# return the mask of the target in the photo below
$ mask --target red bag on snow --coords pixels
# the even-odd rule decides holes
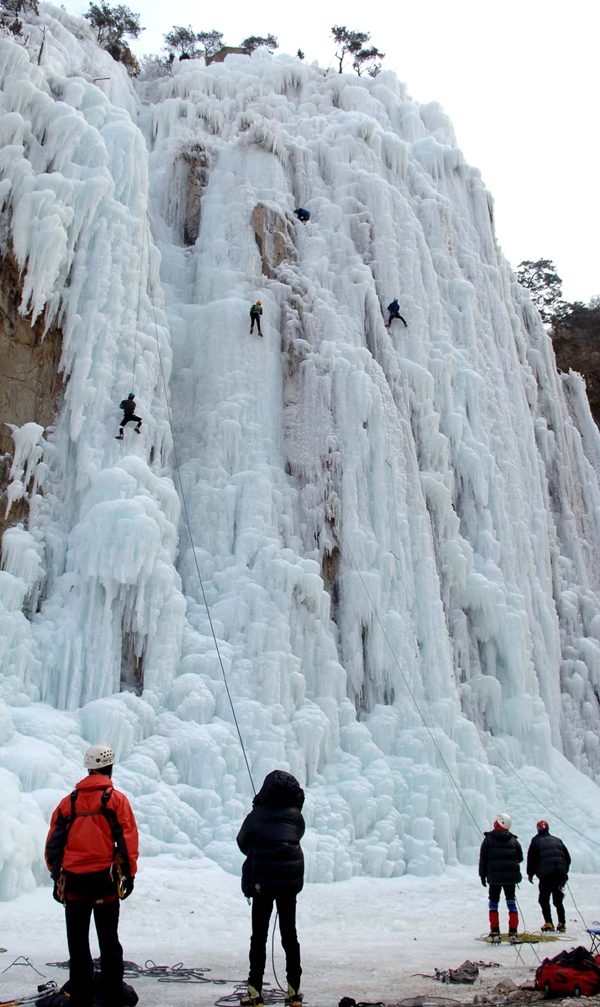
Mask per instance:
[[[536,971],[536,988],[550,994],[565,996],[592,996],[600,990],[600,956],[595,959],[585,947],[580,946],[570,951],[564,951],[551,959],[545,959]]]

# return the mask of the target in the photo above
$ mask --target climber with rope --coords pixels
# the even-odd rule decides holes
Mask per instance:
[[[262,337],[261,325],[261,321],[260,321],[263,309],[261,300],[258,300],[251,305],[250,312],[251,325],[250,332],[251,336],[253,333],[255,321],[258,328],[258,334]]]
[[[388,322],[385,327],[390,329],[392,320],[397,319],[401,320],[407,329],[407,324],[405,320],[400,313],[400,307],[398,299],[394,299],[388,306],[389,318]]]
[[[285,1003],[286,1007],[301,1007],[300,979],[301,975],[300,948],[296,930],[296,897],[303,887],[304,875],[304,860],[300,842],[305,830],[305,823],[301,811],[304,801],[304,793],[295,777],[281,769],[267,774],[261,789],[253,801],[253,808],[244,821],[237,837],[238,846],[246,858],[242,870],[242,891],[247,898],[252,899],[252,931],[250,947],[250,964],[247,992],[241,999],[241,1007],[263,1007],[262,985],[266,959],[266,946],[270,919],[274,902],[277,908],[282,945],[285,952],[288,987]]]
[[[111,781],[115,754],[106,744],[89,747],[83,760],[89,774],[77,784],[75,790],[63,799],[53,813],[45,849],[46,861],[54,883],[54,899],[64,905],[70,961],[70,1001],[78,1007],[88,1007],[92,1004],[94,971],[89,942],[90,921],[93,912],[100,950],[103,1003],[113,1005],[120,1004],[123,978],[123,951],[118,938],[119,898],[127,898],[133,890],[138,856],[138,832],[132,809],[126,796],[115,789]]]
[[[549,825],[544,819],[537,823],[537,835],[532,838],[527,855],[527,874],[529,882],[533,884],[533,876],[539,876],[539,902],[544,918],[544,923],[541,928],[542,932],[554,931],[550,906],[551,897],[557,912],[558,922],[556,930],[560,932],[566,932],[564,901],[564,887],[568,880],[568,872],[571,861],[570,853],[560,838],[549,833]]]
[[[124,428],[126,424],[132,421],[136,422],[135,432],[140,435],[140,428],[143,420],[135,414],[136,405],[134,392],[130,392],[127,399],[121,400],[120,407],[123,411],[123,417],[120,424],[119,433],[115,439],[120,440],[124,440]]]
[[[506,813],[501,813],[496,816],[493,831],[486,832],[480,849],[479,872],[482,885],[489,884],[489,915],[490,929],[489,938],[492,942],[500,942],[501,938],[498,912],[500,896],[503,889],[509,913],[509,939],[516,939],[519,920],[515,896],[515,887],[521,880],[521,872],[519,866],[523,859],[522,849],[516,836],[510,832],[512,821],[511,816]]]

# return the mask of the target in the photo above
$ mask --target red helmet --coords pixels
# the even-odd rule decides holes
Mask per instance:
[[[540,831],[548,830],[549,828],[548,824],[545,820],[540,820],[537,824],[537,830]]]

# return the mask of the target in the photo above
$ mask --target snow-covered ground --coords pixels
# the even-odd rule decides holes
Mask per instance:
[[[519,984],[529,979],[539,959],[575,944],[589,945],[589,938],[568,892],[565,901],[569,929],[565,938],[553,943],[519,947],[523,961],[511,946],[491,947],[474,939],[487,929],[487,898],[475,871],[462,868],[449,868],[441,878],[355,879],[332,885],[310,884],[298,898],[298,927],[304,970],[302,985],[308,1005],[331,1007],[344,995],[390,1003],[420,992],[466,1000],[508,976]],[[120,933],[126,959],[142,964],[149,958],[158,964],[209,967],[217,978],[246,979],[250,911],[237,880],[206,858],[192,865],[168,856],[143,860],[133,895],[122,906]],[[67,958],[62,908],[54,902],[48,887],[14,900],[4,913],[0,940],[8,951],[0,960],[1,969],[22,953],[48,977],[64,983],[66,973],[46,968],[46,963]],[[134,982],[146,1005],[189,1004],[208,1007],[221,995],[234,991],[231,986],[161,984],[152,978]],[[432,973],[435,968],[457,967],[466,959],[500,962],[502,968],[482,970],[475,986],[449,986],[410,975],[416,972]],[[588,925],[600,915],[600,876],[572,875],[570,884],[574,899]],[[517,892],[523,922],[531,930],[538,929],[542,921],[537,901],[537,887],[523,882]],[[15,968],[0,977],[0,995],[17,985],[24,987],[27,969]],[[281,983],[285,979],[284,957],[276,935],[275,967]],[[269,952],[265,982],[274,983]],[[506,909],[501,910],[501,923],[506,931]]]

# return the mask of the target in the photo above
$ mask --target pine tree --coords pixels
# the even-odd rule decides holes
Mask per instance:
[[[121,5],[112,7],[104,0],[99,3],[90,2],[89,9],[83,16],[98,30],[98,44],[112,55],[115,60],[123,62],[128,67],[128,71],[136,75],[139,71],[139,64],[124,40],[125,37],[136,38],[145,30],[140,24],[140,15],[134,13],[128,7]]]
[[[550,260],[540,259],[536,261],[525,260],[518,265],[517,276],[520,284],[529,289],[532,300],[539,312],[544,322],[551,322],[554,317],[564,313],[566,305],[562,298],[562,280],[558,275],[554,263]]]
[[[380,73],[382,68],[381,63],[376,61],[385,58],[385,53],[381,52],[374,46],[367,49],[361,49],[354,57],[352,66],[360,77],[365,69],[370,77],[375,77]]]
[[[258,48],[262,47],[271,52],[278,48],[278,40],[274,35],[270,34],[265,37],[257,36],[251,36],[245,39],[240,43],[240,47],[245,48],[250,54]]]
[[[215,30],[203,31],[199,32],[197,38],[203,49],[205,57],[209,57],[212,56],[222,48],[222,44],[223,34]]]
[[[338,73],[343,73],[344,61],[347,55],[352,55],[355,59],[370,39],[370,33],[364,32],[351,31],[344,26],[334,25],[331,29],[331,33],[337,45],[335,57],[338,61]]]
[[[175,26],[167,33],[163,36],[165,43],[164,49],[182,56],[193,58],[198,54],[198,33],[195,32],[190,24],[186,27],[180,26]]]

